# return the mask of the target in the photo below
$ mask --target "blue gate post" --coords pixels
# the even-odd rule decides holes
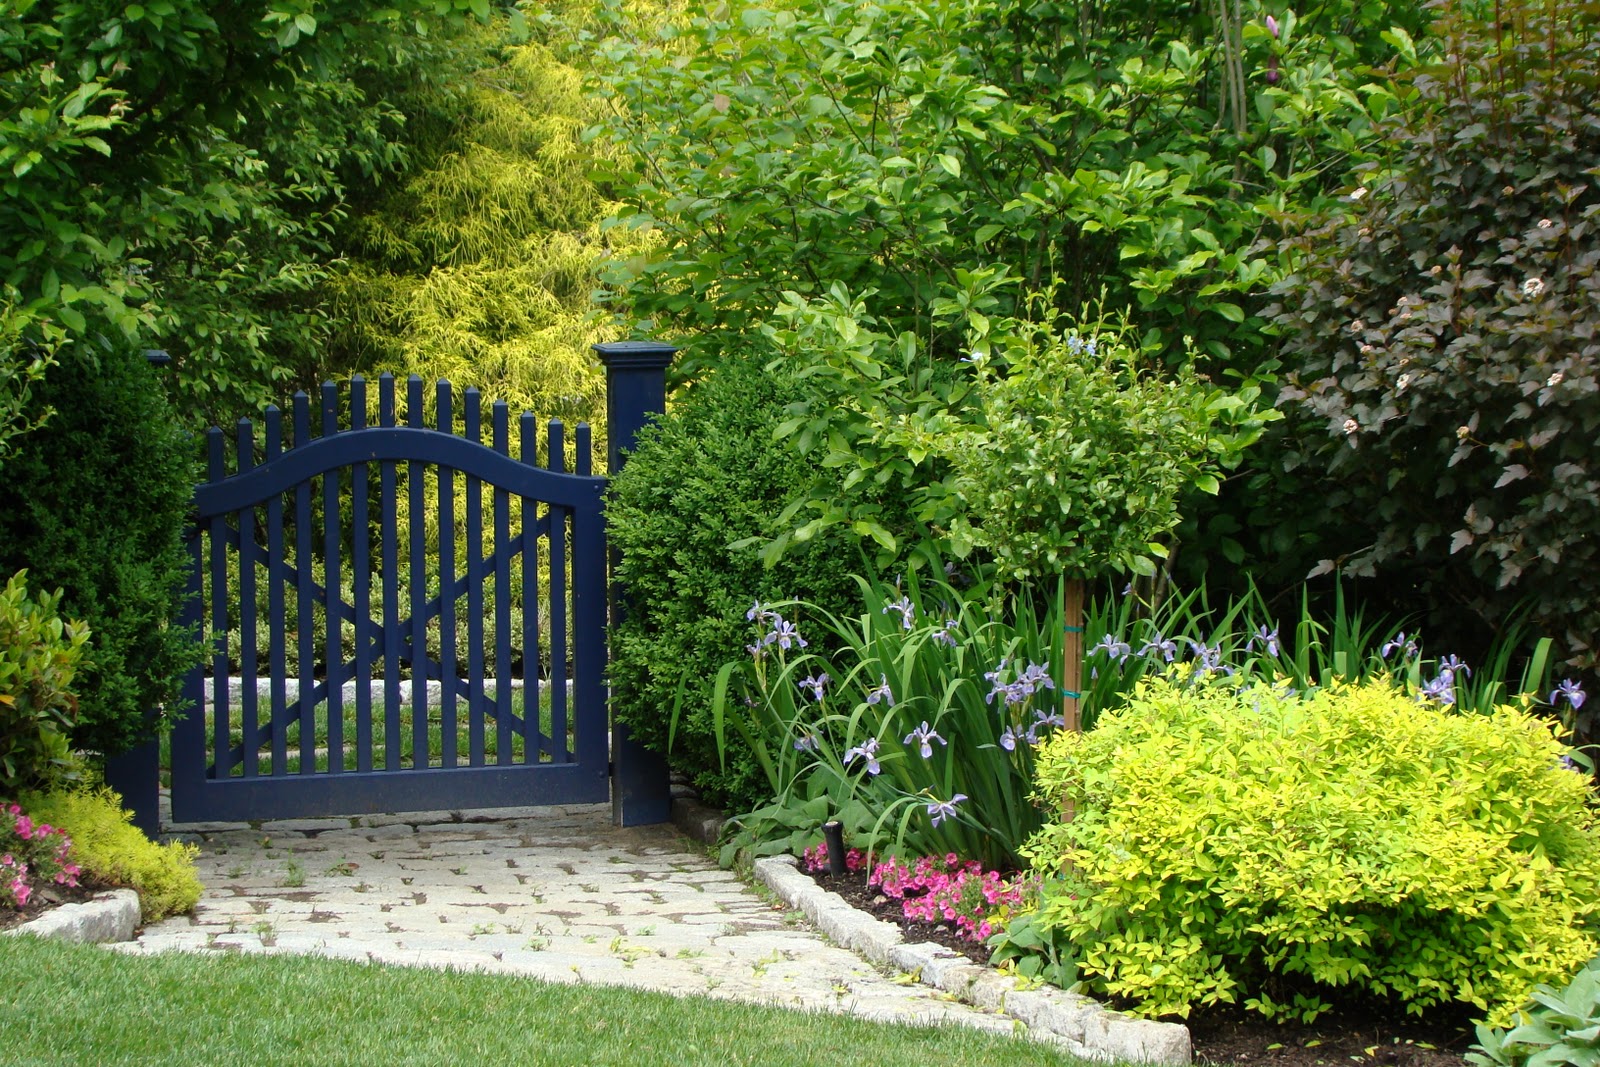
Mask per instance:
[[[639,431],[666,407],[665,372],[677,350],[674,346],[646,341],[601,343],[592,346],[607,369],[607,398],[608,473],[614,477],[625,463],[625,452],[634,448]],[[663,755],[650,751],[634,740],[626,726],[612,719],[613,822],[620,827],[669,821],[671,806],[667,764]],[[615,625],[625,607],[620,591],[612,584],[612,620]]]
[[[132,823],[148,837],[154,840],[159,832],[159,738],[152,737],[128,750],[106,758],[104,769],[104,782],[121,796],[123,808],[130,813]]]

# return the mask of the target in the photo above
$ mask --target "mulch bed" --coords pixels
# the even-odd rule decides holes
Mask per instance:
[[[44,888],[36,887],[26,907],[18,908],[7,905],[0,906],[0,931],[16,927],[31,921],[64,904],[85,902],[112,887],[103,883],[70,888],[59,886]]]
[[[1271,1067],[1347,1067],[1356,1063],[1373,1067],[1462,1067],[1475,1035],[1465,1014],[1446,1013],[1422,1021],[1398,1015],[1390,1005],[1379,1005],[1369,1010],[1349,1009],[1322,1017],[1312,1024],[1276,1024],[1237,1009],[1196,1011],[1186,1022],[1191,1033],[1196,1063],[1223,1067],[1267,1065]],[[865,872],[852,872],[837,879],[825,872],[810,874],[819,885],[838,894],[858,909],[902,927],[909,942],[935,942],[984,965],[989,960],[987,947],[963,939],[952,924],[932,925],[905,919],[900,902],[867,885]]]

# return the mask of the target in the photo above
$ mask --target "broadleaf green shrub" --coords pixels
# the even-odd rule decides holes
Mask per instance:
[[[749,809],[769,797],[764,778],[747,750],[737,744],[721,759],[714,740],[711,712],[713,676],[745,645],[746,615],[754,598],[774,600],[795,596],[833,607],[849,603],[857,592],[850,573],[860,568],[861,556],[852,538],[825,535],[799,547],[768,570],[753,547],[729,547],[764,535],[794,492],[811,477],[809,463],[786,444],[772,440],[772,429],[799,391],[793,379],[732,362],[677,400],[670,412],[644,433],[622,472],[613,479],[607,498],[608,535],[621,556],[617,577],[627,592],[628,612],[613,636],[610,678],[615,712],[649,748],[669,754],[712,802]]]
[[[1041,798],[1076,815],[1045,828],[1029,847],[1036,867],[1059,875],[1043,906],[1046,925],[1065,933],[1078,950],[1080,973],[1096,991],[1128,1000],[1143,1015],[1181,1014],[1201,1005],[1238,1004],[1267,1015],[1313,1018],[1341,996],[1371,995],[1397,1002],[1413,1013],[1445,1002],[1471,1005],[1492,1022],[1508,1019],[1536,985],[1571,973],[1600,950],[1600,844],[1589,777],[1571,770],[1549,724],[1508,706],[1484,716],[1457,715],[1379,682],[1299,693],[1269,684],[1181,683],[1166,678],[1145,683],[1127,706],[1105,714],[1090,734],[1056,734],[1036,764]]]
[[[892,333],[915,330],[944,361],[962,354],[961,323],[931,323],[941,301],[960,301],[969,274],[999,265],[1018,286],[1005,291],[1000,314],[1018,314],[1024,293],[1061,276],[1060,308],[1074,310],[1105,288],[1112,306],[1138,316],[1147,349],[1183,359],[1185,334],[1210,356],[1254,372],[1264,350],[1252,311],[1256,292],[1278,272],[1273,255],[1253,249],[1269,208],[1326,194],[1331,163],[1362,152],[1371,127],[1363,67],[1388,51],[1377,32],[1399,23],[1418,31],[1427,19],[1411,4],[1382,2],[1278,14],[1277,30],[1269,32],[1260,0],[1223,7],[1178,3],[873,0],[741,0],[641,26],[624,4],[599,6],[596,75],[616,110],[605,132],[628,148],[613,163],[619,223],[662,234],[660,254],[615,263],[632,317],[692,333],[689,359],[716,362],[721,336],[756,330],[786,291],[819,298],[833,284],[877,294],[873,307]]]
[[[79,356],[61,360],[33,390],[36,399],[54,408],[57,414],[27,437],[27,446],[8,460],[0,490],[0,573],[26,568],[35,587],[62,590],[59,610],[86,623],[93,637],[73,685],[80,702],[70,739],[75,747],[104,754],[120,751],[148,734],[147,715],[163,707],[172,712],[183,671],[201,655],[192,636],[176,625],[187,569],[180,538],[193,492],[192,445],[143,357],[121,350],[90,361]]]
[[[70,773],[73,763],[66,738],[76,718],[78,703],[73,693],[74,676],[81,663],[89,635],[82,623],[65,621],[58,612],[60,594],[41,593],[37,598],[29,597],[25,572],[17,572],[0,591],[0,797],[14,797],[20,789],[42,787]]]

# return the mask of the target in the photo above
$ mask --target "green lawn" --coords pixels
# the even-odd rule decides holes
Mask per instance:
[[[565,1065],[805,1065],[872,1064],[876,1067],[982,1064],[1079,1066],[1081,1061],[1021,1038],[998,1037],[956,1027],[920,1028],[708,999],[689,999],[623,988],[547,984],[530,979],[363,964],[304,957],[175,954],[145,958],[31,938],[0,937],[0,1061],[13,1067],[36,1064],[317,1065]]]
[[[341,708],[343,741],[342,762],[345,770],[357,770],[358,711],[353,701]],[[405,704],[398,709],[399,767],[415,767],[414,752],[413,705]],[[373,701],[371,712],[371,732],[375,767],[383,768],[386,757],[387,721],[380,692]],[[441,709],[436,701],[429,704],[428,766],[441,767],[443,754],[443,725]],[[471,723],[464,699],[458,706],[455,725],[457,766],[466,766],[471,748]],[[328,765],[328,708],[324,702],[315,708],[316,770],[325,771]],[[494,763],[498,757],[498,733],[492,700],[486,706],[481,720],[485,762]],[[297,719],[286,727],[286,774],[300,773],[300,726]],[[541,693],[538,728],[545,739],[551,737],[552,727],[549,693]],[[238,745],[244,740],[239,706],[232,707],[229,716],[231,744]],[[518,764],[525,761],[525,739],[514,732],[511,737],[511,761]],[[257,754],[258,774],[271,774],[271,745],[265,745]],[[566,728],[568,752],[577,742],[573,730],[574,707],[568,704]],[[512,691],[512,714],[520,719],[524,710],[524,692],[520,689]],[[170,737],[162,735],[161,767],[170,768],[169,749]],[[208,740],[213,736],[213,713],[207,710],[205,727]],[[258,716],[264,727],[270,715],[264,701]],[[551,761],[551,752],[539,752],[539,762]],[[231,776],[242,777],[242,766],[231,767]]]

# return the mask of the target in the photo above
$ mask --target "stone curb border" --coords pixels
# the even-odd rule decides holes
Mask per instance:
[[[799,871],[794,856],[781,856],[755,860],[754,871],[758,879],[791,907],[801,910],[826,936],[878,965],[917,975],[921,982],[985,1010],[1001,1012],[1024,1023],[1030,1030],[1054,1035],[1074,1056],[1097,1061],[1184,1067],[1192,1062],[1190,1034],[1184,1025],[1131,1018],[1109,1010],[1090,998],[1048,987],[1029,990],[1017,989],[1017,980],[970,962],[966,957],[933,943],[906,944],[900,927],[859,912],[836,893],[822,889],[811,877]]]
[[[140,920],[140,903],[137,893],[130,889],[117,889],[100,894],[86,902],[66,904],[36,919],[4,932],[8,934],[29,934],[80,943],[131,942]]]
[[[873,963],[916,975],[921,982],[985,1010],[1002,1012],[1038,1032],[1053,1035],[1070,1052],[1088,1060],[1184,1067],[1192,1063],[1191,1038],[1184,1025],[1135,1019],[1109,1010],[1094,1000],[1048,986],[1031,990],[1017,989],[1017,982],[934,943],[907,944],[900,928],[859,911],[834,892],[823,890],[812,878],[798,870],[795,857],[785,856],[755,860],[753,873],[791,908],[798,909],[831,940],[858,953]],[[672,820],[688,837],[714,845],[726,820],[722,813],[700,803],[692,790],[680,785],[673,787]]]

